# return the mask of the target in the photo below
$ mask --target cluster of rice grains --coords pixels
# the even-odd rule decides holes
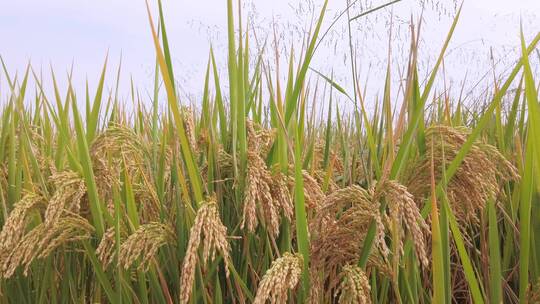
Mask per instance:
[[[479,215],[485,207],[489,199],[496,199],[502,183],[509,180],[515,180],[519,178],[516,168],[493,146],[480,142],[475,142],[452,178],[449,182],[446,191],[450,205],[458,221],[465,225],[479,225]],[[433,158],[436,181],[441,180],[443,171],[452,161],[467,139],[470,131],[462,127],[451,127],[440,125],[436,125],[426,129],[426,151],[433,151]],[[423,204],[425,199],[430,193],[430,182],[431,154],[427,152],[425,157],[417,160],[412,166],[407,185],[419,205]]]
[[[343,267],[342,274],[341,283],[339,287],[339,304],[345,304],[371,303],[370,287],[368,279],[366,275],[362,269],[357,266],[347,265]]]
[[[144,221],[152,221],[158,219],[159,205],[155,188],[155,182],[152,178],[151,169],[149,166],[150,152],[148,142],[138,134],[128,127],[120,124],[111,124],[103,133],[99,134],[90,147],[90,153],[93,165],[93,170],[99,194],[106,204],[109,213],[114,214],[113,191],[114,188],[119,189],[122,184],[122,179],[128,177],[132,185],[136,201],[138,202],[143,212],[141,212]]]
[[[115,227],[110,227],[112,228],[107,229],[103,235],[101,240],[96,250],[97,255],[99,260],[106,269],[112,262],[115,256],[116,248],[115,249],[116,244],[116,240],[117,234]],[[123,228],[119,233],[120,241],[126,240],[126,233]]]
[[[243,213],[242,228],[247,228],[249,232],[254,232],[260,220],[274,238],[278,236],[282,213],[290,222],[293,215],[293,207],[287,179],[282,173],[278,172],[272,173],[267,167],[263,157],[265,157],[272,142],[273,138],[272,132],[264,129],[255,130],[254,124],[248,121],[247,125],[248,141],[248,148],[247,184],[245,193]]]
[[[283,256],[273,261],[271,267],[265,274],[259,284],[258,289],[253,304],[264,304],[268,301],[273,304],[282,303],[287,303],[288,292],[295,289],[300,279],[303,265],[303,257],[299,254],[293,254],[286,252]]]
[[[166,224],[155,222],[142,225],[121,244],[119,255],[118,262],[124,269],[128,269],[140,258],[138,266],[139,270],[147,270],[153,257],[154,257],[160,247],[166,244],[174,244],[176,237],[172,227]]]
[[[229,275],[229,265],[231,261],[230,254],[230,246],[227,239],[227,229],[223,224],[220,218],[216,201],[214,197],[210,197],[199,206],[193,225],[190,230],[189,239],[182,267],[180,294],[180,303],[188,303],[192,292],[196,269],[197,266],[201,267],[209,261],[214,261],[217,253],[219,253],[223,259],[225,264],[225,271],[227,278]],[[198,250],[202,244],[202,258],[200,261]]]
[[[51,175],[50,180],[54,187],[54,194],[47,200],[38,194],[28,193],[15,205],[0,233],[1,244],[0,251],[0,272],[3,277],[7,278],[11,277],[19,266],[24,267],[24,274],[27,275],[31,264],[34,260],[48,257],[55,249],[68,244],[89,239],[94,231],[94,227],[81,215],[81,203],[86,192],[84,181],[73,172],[65,171]],[[32,222],[31,217],[34,212],[43,213],[43,221],[34,226],[27,232],[28,226]]]
[[[376,250],[372,250],[371,254],[368,259],[368,267],[372,267],[396,280],[395,273],[389,264],[390,252],[386,242],[386,237],[391,237],[393,242],[398,245],[398,250],[394,254],[394,260],[398,261],[403,253],[403,245],[405,237],[405,229],[412,235],[418,258],[425,267],[428,263],[424,233],[429,230],[411,195],[404,186],[394,181],[376,182],[367,190],[355,185],[340,189],[326,196],[323,202],[317,209],[315,218],[311,221],[310,228],[312,249],[311,250],[311,301],[315,303],[330,301],[336,292],[345,290],[341,286],[344,277],[350,279],[351,273],[344,276],[343,272],[352,271],[347,265],[353,265],[358,262],[369,227],[372,222],[376,224],[375,243]],[[362,280],[362,290],[366,290],[367,280]],[[381,213],[380,209],[383,203],[387,206]],[[340,302],[349,298],[342,295]],[[355,277],[361,276],[354,269]]]
[[[514,165],[507,160],[495,147],[478,140],[472,146],[448,184],[445,190],[449,205],[459,224],[466,244],[470,250],[476,250],[473,246],[475,235],[481,234],[481,217],[484,212],[489,200],[501,201],[501,187],[505,182],[518,180],[520,178]],[[435,180],[439,181],[444,177],[443,172],[456,157],[458,152],[467,140],[470,130],[463,127],[452,127],[441,125],[435,125],[426,129],[426,157],[418,158],[411,165],[407,179],[407,184],[418,206],[424,206],[426,200],[431,194],[430,180],[431,176],[431,166],[433,165]],[[455,244],[451,242],[450,251],[450,260],[452,264],[451,274],[453,278],[451,286],[453,297],[458,301],[469,301],[470,293],[461,260],[458,254]]]

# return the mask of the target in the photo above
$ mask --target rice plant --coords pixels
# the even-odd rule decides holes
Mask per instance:
[[[528,57],[537,50],[540,32],[529,42],[521,34],[521,56],[503,80],[484,95],[484,104],[470,106],[458,96],[439,95],[432,92],[447,48],[459,19],[457,14],[426,82],[419,81],[417,62],[418,38],[413,29],[403,99],[392,102],[388,80],[382,102],[369,101],[354,76],[354,92],[348,92],[329,76],[311,69],[310,64],[319,43],[325,37],[326,0],[318,17],[302,43],[298,57],[290,56],[285,81],[266,57],[277,49],[263,48],[253,53],[250,29],[241,27],[241,12],[232,0],[227,0],[228,50],[226,80],[220,77],[212,49],[209,53],[202,98],[197,106],[188,106],[178,95],[162,9],[158,0],[159,16],[153,16],[147,2],[149,27],[156,54],[156,79],[152,98],[122,101],[104,90],[105,65],[96,91],[76,94],[71,83],[61,89],[53,79],[54,95],[46,95],[41,79],[30,65],[22,75],[10,75],[2,61],[9,92],[0,113],[0,303],[480,303],[540,303],[540,216],[540,105],[538,99],[538,75],[534,74]],[[329,89],[355,104],[350,112],[342,108],[324,93]],[[166,109],[159,109],[159,99],[165,94]],[[375,111],[367,111],[367,103],[375,103]],[[327,86],[313,85],[316,77]]]

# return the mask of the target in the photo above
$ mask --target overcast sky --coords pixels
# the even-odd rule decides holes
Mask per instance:
[[[49,64],[53,66],[61,82],[73,61],[75,86],[82,87],[87,76],[91,87],[95,87],[107,50],[110,58],[109,87],[114,83],[112,79],[122,53],[122,78],[125,84],[131,75],[137,87],[143,92],[151,89],[155,56],[148,25],[144,0],[0,0],[0,52],[11,73],[23,71],[29,59],[34,67],[48,72]],[[488,71],[490,67],[489,50],[493,46],[496,59],[506,62],[515,61],[519,45],[519,25],[522,18],[528,39],[540,30],[540,0],[465,0],[462,16],[453,38],[447,63],[449,77],[459,80],[470,69]],[[185,94],[198,95],[211,42],[216,48],[221,67],[225,62],[226,30],[226,0],[163,0],[167,27],[177,79]],[[420,0],[404,0],[390,9],[386,9],[366,20],[360,20],[353,25],[353,35],[366,76],[370,65],[375,74],[384,69],[387,51],[388,21],[392,12],[397,25],[394,52],[404,54],[400,48],[407,45],[407,26],[411,13],[416,20],[420,14]],[[298,7],[306,7],[306,0],[250,0],[245,6],[245,11],[249,11],[262,31],[269,28],[273,20],[283,28],[285,42],[289,28],[302,28],[308,26],[312,15],[305,16]],[[445,37],[455,12],[455,5],[452,0],[434,1],[428,0],[424,9],[423,42],[421,52],[429,67],[429,58],[436,56]],[[347,62],[346,36],[342,34],[345,24],[341,22],[313,62],[313,66],[327,73],[333,71],[348,71]],[[325,27],[345,6],[346,0],[330,0]],[[374,0],[370,1],[362,0],[362,5],[354,6],[352,14],[362,12],[366,7],[378,5],[387,1]],[[323,0],[312,0],[317,11]],[[0,87],[2,96],[6,95],[5,86]],[[129,86],[123,84],[125,94],[129,91]],[[154,9],[157,1],[149,0]],[[396,67],[403,66],[404,62],[397,62]]]

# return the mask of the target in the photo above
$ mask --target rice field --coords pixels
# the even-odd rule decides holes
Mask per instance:
[[[521,53],[511,70],[484,95],[482,104],[469,105],[458,96],[434,93],[434,85],[459,17],[458,11],[426,82],[418,81],[418,36],[412,31],[402,100],[392,100],[390,78],[372,112],[367,109],[368,101],[355,77],[353,92],[309,67],[319,41],[324,38],[325,4],[301,47],[295,45],[299,60],[287,59],[286,79],[279,76],[266,56],[276,51],[269,47],[258,53],[252,52],[249,28],[242,28],[237,4],[228,0],[228,50],[226,78],[219,74],[214,53],[210,50],[200,105],[191,107],[179,99],[160,0],[149,5],[148,18],[156,55],[156,76],[151,98],[123,102],[104,89],[106,63],[95,92],[75,92],[71,84],[59,88],[53,75],[54,94],[46,94],[41,79],[30,65],[23,74],[10,75],[3,60],[3,74],[9,85],[0,115],[0,303],[540,303],[540,199],[540,110],[538,87],[540,76],[531,68],[530,57],[538,55],[539,33],[529,42],[521,34]],[[338,106],[313,82],[314,77],[352,104],[350,111]],[[158,16],[150,14],[152,4],[159,8]],[[167,107],[160,107],[160,97]]]

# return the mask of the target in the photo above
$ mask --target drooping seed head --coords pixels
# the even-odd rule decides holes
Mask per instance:
[[[1,270],[3,278],[8,278],[13,275],[18,266],[22,266],[24,270],[24,275],[28,274],[29,268],[32,262],[37,259],[42,259],[50,255],[56,249],[62,246],[65,246],[71,243],[75,244],[80,241],[89,239],[95,228],[85,219],[75,214],[66,214],[55,222],[47,224],[41,223],[26,234],[16,246],[12,250],[4,261],[2,261]]]
[[[412,195],[408,191],[406,187],[395,181],[389,180],[385,180],[378,183],[374,183],[371,189],[375,200],[385,199],[388,204],[389,212],[387,217],[390,221],[395,223],[397,228],[405,227],[409,232],[414,243],[417,255],[420,261],[424,266],[428,266],[428,260],[424,235],[429,233],[430,229],[421,215]],[[403,253],[403,238],[398,234],[399,239],[394,241],[398,242],[400,248],[400,252]]]
[[[114,227],[110,227],[112,228],[107,229],[103,235],[101,240],[96,250],[96,254],[98,258],[102,264],[105,269],[109,266],[112,261],[115,255],[116,250],[115,245],[116,247],[116,232]],[[121,241],[123,241],[126,237],[125,233],[121,233]]]
[[[169,225],[157,222],[152,222],[141,226],[132,234],[131,234],[121,246],[118,258],[118,262],[125,270],[132,266],[138,258],[141,258],[137,268],[142,271],[147,271],[151,261],[155,256],[159,248],[167,244],[172,244],[176,239],[173,228]]]
[[[293,213],[292,201],[286,176],[280,173],[273,174],[269,171],[263,158],[261,155],[269,141],[269,132],[255,131],[252,123],[248,121],[247,125],[249,144],[246,184],[243,212],[243,218],[241,224],[242,229],[246,228],[250,232],[254,232],[260,222],[270,233],[271,237],[278,237],[282,214],[290,220]]]
[[[84,181],[77,173],[70,171],[64,171],[53,174],[50,178],[51,182],[55,185],[55,191],[48,204],[45,213],[45,224],[51,224],[57,221],[66,211],[73,213],[78,214],[81,208],[81,200],[86,193],[86,186]]]
[[[26,230],[26,226],[29,219],[29,215],[34,211],[42,208],[46,205],[44,199],[40,196],[34,193],[25,193],[21,200],[16,203],[5,222],[0,233],[0,262],[2,261],[1,257],[14,247],[20,241]]]
[[[253,304],[263,304],[268,302],[273,303],[287,303],[288,292],[295,289],[301,277],[303,265],[303,258],[299,253],[293,254],[287,252],[281,257],[272,262],[272,264],[263,277],[258,287]]]
[[[500,182],[519,179],[517,169],[493,146],[477,141],[472,146],[454,175],[449,181],[446,190],[450,205],[458,221],[463,224],[479,224],[479,215],[489,199],[495,199],[500,190]],[[470,134],[470,130],[462,127],[453,127],[437,125],[426,128],[426,141],[427,151],[433,151],[433,157],[436,181],[440,181],[443,176],[441,171],[452,162]],[[431,154],[418,159],[407,172],[412,172],[407,179],[407,187],[414,196],[418,205],[422,204],[431,191],[430,182]]]
[[[229,277],[230,251],[230,246],[227,239],[227,229],[220,220],[215,197],[210,197],[207,201],[202,204],[198,210],[193,225],[190,230],[190,234],[185,257],[183,263],[182,268],[180,292],[180,303],[188,303],[191,295],[195,276],[195,271],[199,257],[198,252],[202,245],[202,263],[206,264],[209,259],[214,260],[217,252],[222,255],[225,265],[226,276]]]
[[[341,275],[342,279],[341,283],[338,289],[339,295],[339,304],[367,304],[372,303],[370,293],[370,286],[369,281],[364,271],[359,267],[355,265],[347,265],[343,267]]]

